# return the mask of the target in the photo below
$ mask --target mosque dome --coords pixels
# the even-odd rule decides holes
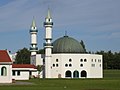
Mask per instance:
[[[85,51],[83,47],[80,43],[81,42],[79,42],[73,38],[68,36],[64,36],[64,37],[59,38],[53,42],[53,53],[85,53]]]

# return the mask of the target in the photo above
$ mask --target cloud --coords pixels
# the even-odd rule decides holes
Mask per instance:
[[[120,0],[74,0],[4,0],[6,1],[2,0],[0,2],[1,3],[3,4],[0,4],[0,32],[11,32],[16,31],[14,32],[21,31],[22,33],[23,29],[25,31],[29,30],[33,16],[35,16],[36,22],[37,25],[41,35],[40,36],[45,33],[41,30],[45,28],[43,28],[43,24],[45,16],[46,16],[48,7],[50,7],[51,10],[54,23],[54,34],[55,38],[56,38],[62,34],[64,34],[64,32],[67,29],[70,34],[71,35],[78,39],[88,39],[88,41],[93,39],[98,41],[104,38],[106,40],[117,38],[120,38],[119,35],[118,31],[120,30],[120,14],[119,10],[120,6]],[[41,38],[40,42],[42,40]]]
[[[86,1],[78,0],[69,0],[69,2],[67,1],[59,0],[61,1],[53,0],[40,0],[42,1],[36,0],[37,1],[29,0],[15,0],[10,3],[5,5],[0,8],[1,15],[0,16],[0,20],[3,22],[0,22],[0,26],[2,26],[6,30],[10,29],[10,26],[13,30],[13,27],[16,27],[15,30],[19,30],[19,28],[25,28],[31,21],[29,20],[33,19],[30,17],[36,16],[37,18],[39,20],[38,18],[42,18],[42,20],[44,20],[45,14],[48,7],[49,6],[52,10],[53,13],[52,14],[54,18],[56,27],[60,27],[69,26],[79,28],[75,26],[78,25],[80,25],[90,27],[96,27],[101,25],[101,27],[110,23],[114,23],[118,20],[119,14],[120,16],[119,9],[118,2],[120,2],[120,1],[117,1],[117,0],[113,2],[112,0],[100,0],[102,1],[94,0],[84,0]],[[6,24],[9,28],[7,29]],[[38,22],[42,22],[44,21],[38,21]],[[120,19],[119,22],[117,23],[120,23]]]

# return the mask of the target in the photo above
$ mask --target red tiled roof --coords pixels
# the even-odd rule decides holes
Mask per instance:
[[[35,65],[27,64],[12,64],[12,68],[32,68],[36,69],[37,67]]]
[[[5,50],[0,50],[0,62],[12,62],[9,56],[7,51]]]

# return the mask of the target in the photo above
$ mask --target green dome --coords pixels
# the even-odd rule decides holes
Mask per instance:
[[[53,53],[85,53],[85,51],[80,43],[81,42],[79,42],[76,40],[70,37],[66,36],[65,36],[63,37],[62,37],[58,39],[53,42]]]

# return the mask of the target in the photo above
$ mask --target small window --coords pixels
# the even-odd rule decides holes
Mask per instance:
[[[91,62],[93,62],[93,59],[91,59]]]
[[[58,67],[58,64],[56,64],[56,67]]]
[[[56,62],[58,62],[58,59],[56,59]]]
[[[43,64],[45,64],[45,59],[43,59]]]
[[[68,64],[65,64],[65,67],[68,67]]]
[[[72,59],[69,59],[69,62],[72,62]]]
[[[95,61],[96,63],[96,58]]]
[[[83,64],[80,64],[80,67],[83,67]]]
[[[101,67],[101,63],[99,66]]]
[[[20,76],[20,71],[17,71],[17,75]]]
[[[83,59],[80,59],[81,62],[83,62]]]
[[[87,62],[87,59],[84,59],[84,62]]]
[[[15,70],[13,70],[12,73],[13,76],[15,76]]]
[[[69,67],[72,67],[72,64],[69,64]]]
[[[91,67],[95,67],[95,64],[91,64]]]
[[[55,67],[55,64],[53,64],[53,67]]]
[[[49,23],[51,21],[49,18]]]
[[[101,59],[98,59],[98,62],[101,62]]]

